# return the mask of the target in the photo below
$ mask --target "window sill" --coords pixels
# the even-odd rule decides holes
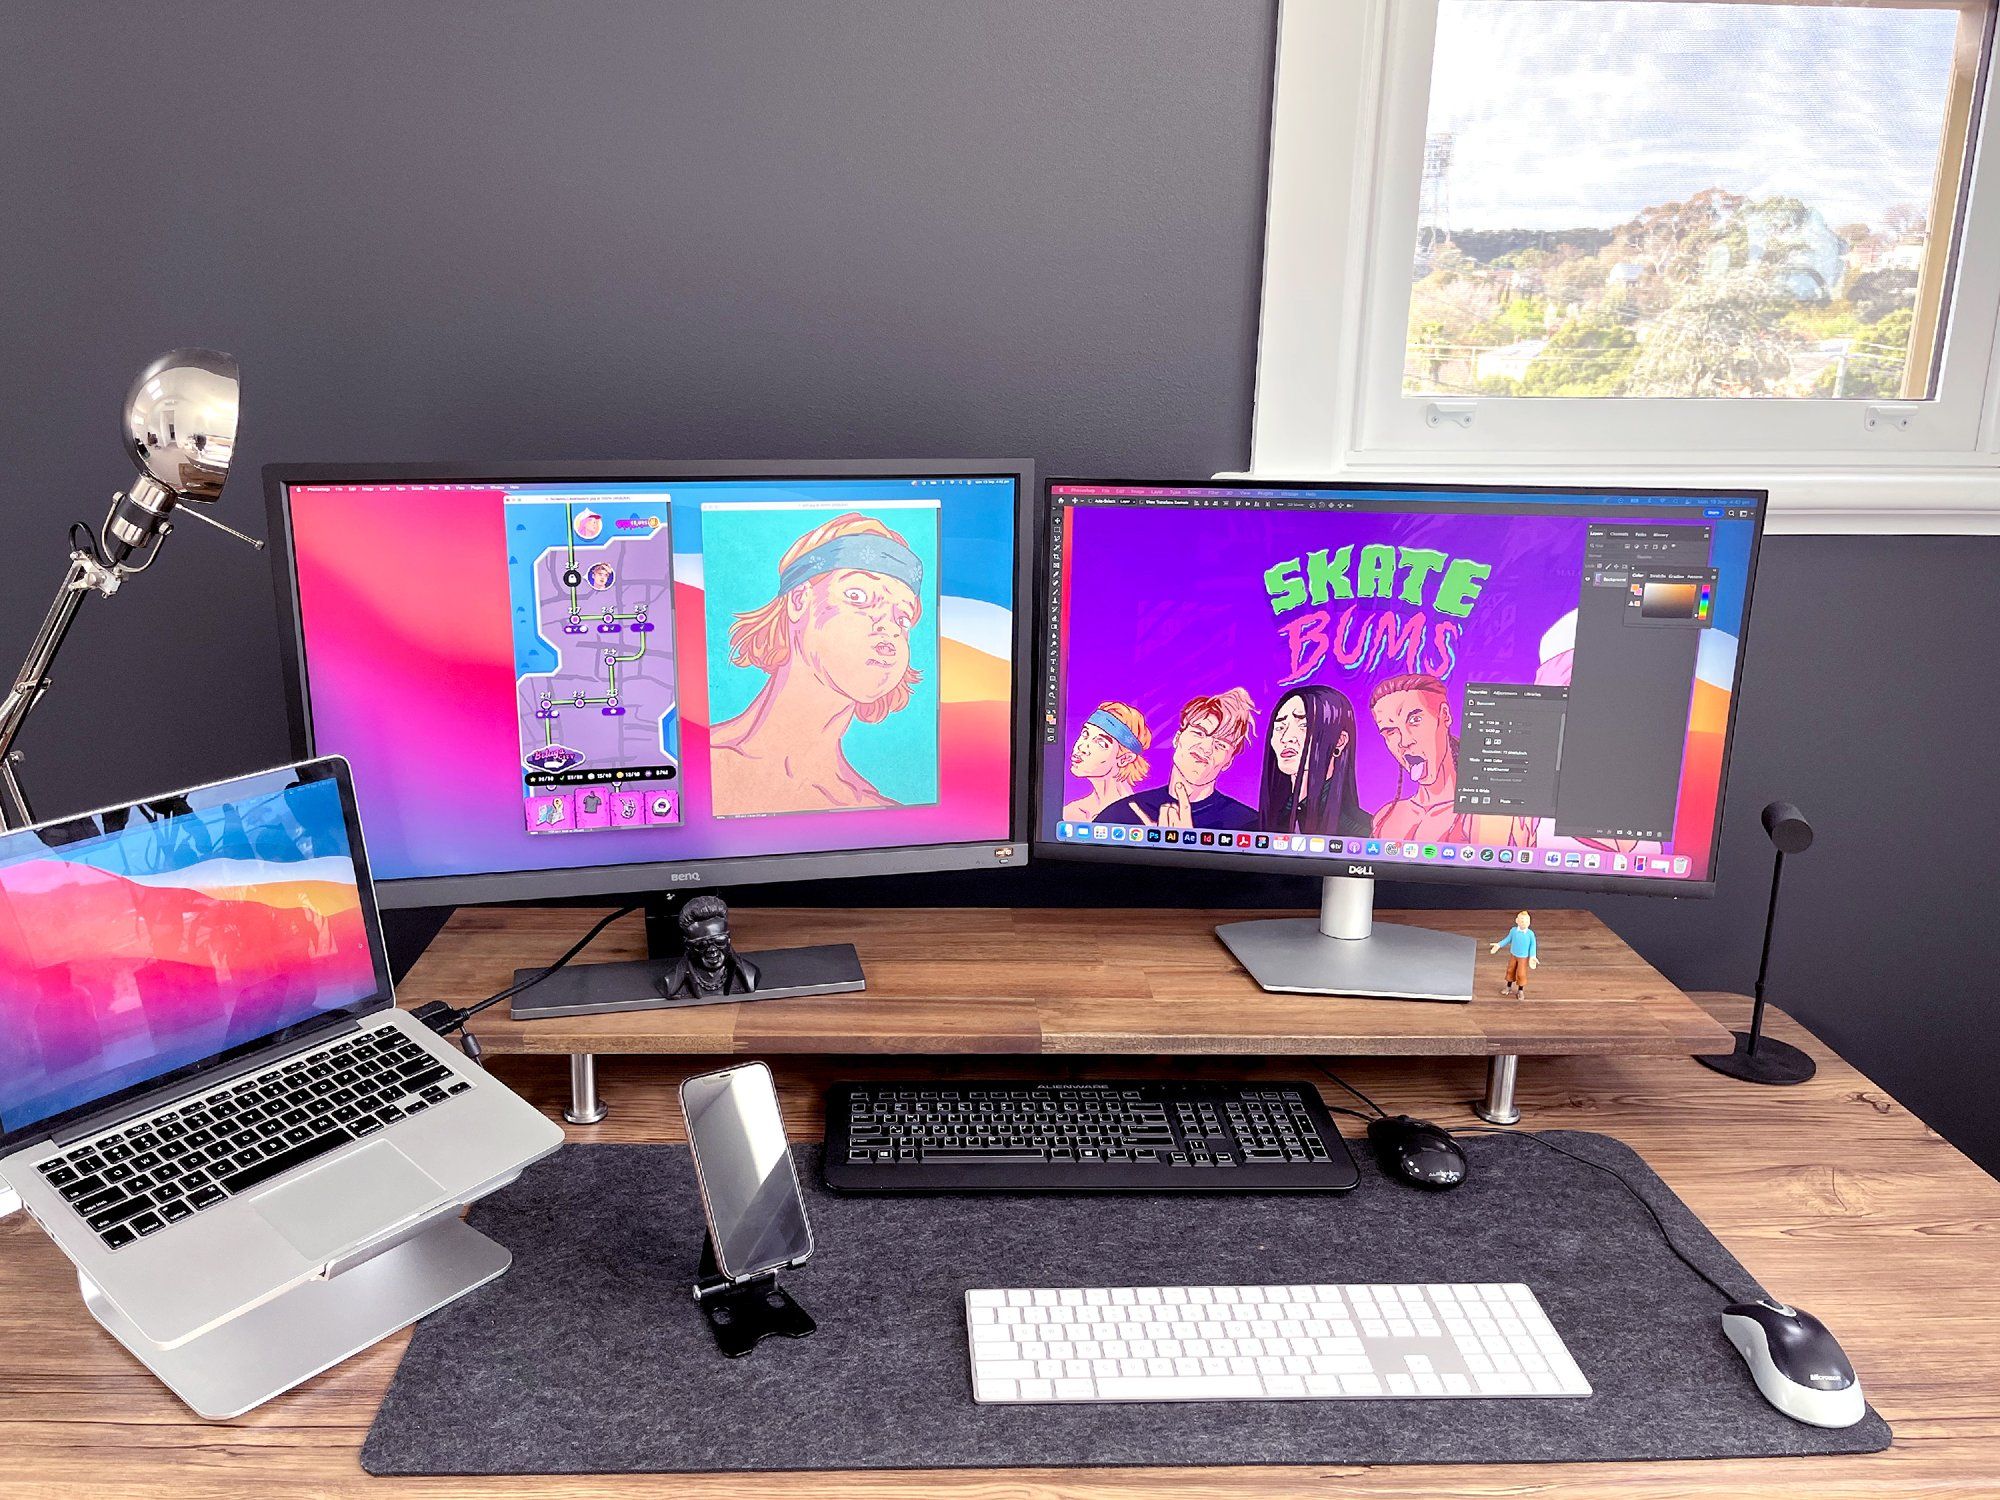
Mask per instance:
[[[1649,485],[1763,488],[1771,494],[1766,530],[1773,535],[2000,535],[2000,465],[1861,471],[1828,467],[1620,467],[1598,464],[1569,466],[1513,464],[1355,461],[1328,472],[1225,472],[1214,477],[1274,480],[1308,478],[1391,482]]]

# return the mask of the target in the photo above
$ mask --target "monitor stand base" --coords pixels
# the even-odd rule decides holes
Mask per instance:
[[[666,996],[665,983],[680,954],[677,912],[689,897],[713,892],[654,894],[643,906],[648,957],[640,960],[575,964],[546,975],[540,968],[516,969],[514,984],[536,981],[510,1000],[510,1016],[518,1021],[859,992],[867,987],[858,952],[848,943],[747,952],[741,955],[755,964],[756,988],[708,995]]]
[[[519,1021],[643,1010],[656,1010],[857,992],[867,988],[858,953],[850,943],[747,952],[760,974],[755,990],[667,998],[661,990],[674,964],[653,960],[575,964],[537,981],[510,1000],[510,1016]],[[521,983],[543,972],[539,968],[516,969],[513,982]]]
[[[1472,938],[1399,924],[1373,924],[1373,879],[1336,876],[1323,879],[1321,917],[1243,921],[1217,925],[1216,935],[1262,988],[1267,991],[1465,1003],[1472,999],[1476,943]]]

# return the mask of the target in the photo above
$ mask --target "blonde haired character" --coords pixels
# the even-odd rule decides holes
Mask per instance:
[[[1165,828],[1252,831],[1258,827],[1257,809],[1216,789],[1216,784],[1255,732],[1257,710],[1248,692],[1239,686],[1220,694],[1200,695],[1184,703],[1173,742],[1173,757],[1168,785],[1122,797],[1100,811],[1096,820]]]
[[[767,605],[739,614],[729,633],[730,661],[769,673],[769,680],[743,712],[713,727],[710,742],[713,810],[718,816],[898,806],[848,763],[841,740],[854,719],[873,724],[906,707],[922,675],[911,665],[910,637],[922,616],[923,564],[903,537],[878,520],[851,511],[814,528],[793,542],[779,559],[777,592]]]
[[[1128,704],[1107,700],[1088,716],[1073,746],[1070,761],[1070,773],[1089,781],[1089,791],[1064,805],[1061,816],[1074,821],[1091,821],[1106,804],[1129,793],[1148,773],[1150,764],[1142,752],[1151,746],[1151,734],[1142,713]]]

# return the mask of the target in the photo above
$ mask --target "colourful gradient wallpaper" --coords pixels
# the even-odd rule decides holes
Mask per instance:
[[[294,485],[289,497],[314,750],[348,758],[378,880],[1007,840],[1010,836],[1015,483],[1007,479],[909,480],[842,479],[507,485]],[[936,800],[926,806],[833,808],[718,819],[711,814],[710,731],[701,503],[799,503],[939,500],[938,785]],[[581,496],[611,505],[640,497],[671,507],[681,781],[677,826],[608,828],[553,838],[528,832],[523,817],[524,769],[516,710],[515,644],[510,625],[508,497]]]
[[[34,833],[8,835],[0,845],[0,1129],[10,1132],[375,994],[376,978],[336,783],[328,779],[292,786],[290,772],[250,779],[233,799],[50,848]]]

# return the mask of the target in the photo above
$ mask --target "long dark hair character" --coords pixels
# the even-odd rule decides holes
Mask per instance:
[[[1267,832],[1366,837],[1372,832],[1372,817],[1359,803],[1356,779],[1357,722],[1354,707],[1345,694],[1329,686],[1310,684],[1286,690],[1278,699],[1267,722],[1260,799],[1260,827]],[[1285,773],[1279,765],[1275,738],[1279,713],[1296,698],[1304,707],[1306,735],[1297,777]]]

